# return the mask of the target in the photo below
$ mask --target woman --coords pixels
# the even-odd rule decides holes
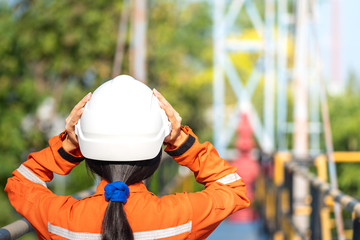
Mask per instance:
[[[65,131],[49,140],[49,147],[39,152],[31,153],[26,161],[13,173],[13,177],[9,178],[5,189],[14,208],[30,222],[37,232],[39,239],[204,239],[219,225],[221,221],[234,212],[249,206],[245,185],[242,180],[236,173],[236,169],[221,159],[212,145],[208,142],[201,144],[190,128],[181,126],[181,118],[161,94],[128,76],[123,75],[105,83],[96,90],[93,95],[88,94],[74,107],[66,121]],[[164,141],[166,145],[165,151],[178,163],[189,168],[194,174],[197,181],[205,186],[205,190],[194,193],[179,193],[159,198],[147,190],[142,181],[151,176],[158,167],[161,156],[161,145]],[[94,195],[80,200],[67,196],[58,196],[46,188],[46,182],[51,181],[54,173],[66,175],[83,160],[85,159],[87,166],[102,179]]]

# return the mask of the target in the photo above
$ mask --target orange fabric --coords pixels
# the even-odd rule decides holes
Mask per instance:
[[[178,193],[159,198],[147,190],[143,183],[139,183],[129,186],[130,194],[124,208],[136,239],[151,239],[144,237],[141,232],[161,230],[171,228],[182,229],[181,233],[161,239],[204,239],[218,226],[220,222],[232,213],[250,205],[246,195],[246,187],[241,179],[232,180],[227,184],[216,182],[235,173],[236,169],[220,158],[213,146],[208,142],[201,144],[191,130],[187,127],[183,129],[195,142],[186,141],[180,149],[172,149],[169,145],[165,150],[174,155],[180,151],[181,155],[173,157],[179,164],[188,167],[193,171],[197,181],[205,185],[205,190],[194,193]],[[102,221],[108,203],[104,197],[104,188],[107,182],[103,181],[98,185],[96,193],[89,197],[79,200],[73,198],[69,196],[58,196],[42,185],[36,182],[37,178],[45,182],[53,180],[53,172],[60,174],[67,174],[79,163],[66,161],[58,152],[62,145],[63,134],[52,138],[49,142],[49,147],[39,152],[30,154],[27,161],[23,163],[21,167],[13,172],[13,177],[9,178],[5,190],[8,194],[9,199],[14,208],[31,223],[37,232],[39,239],[67,239],[60,236],[63,231],[67,230],[72,233],[97,234],[101,232]],[[60,227],[60,233],[56,231]],[[35,178],[31,173],[35,174]]]

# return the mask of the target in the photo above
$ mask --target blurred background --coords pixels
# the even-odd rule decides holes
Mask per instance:
[[[358,177],[360,170],[360,158],[356,151],[360,151],[360,68],[358,64],[360,32],[356,25],[360,20],[360,2],[356,0],[183,0],[97,0],[0,0],[0,161],[0,187],[4,189],[8,176],[27,158],[28,153],[45,148],[49,138],[63,131],[67,115],[81,98],[104,82],[119,74],[129,74],[161,92],[180,114],[185,125],[189,125],[202,141],[212,141],[222,157],[238,167],[239,173],[247,184],[253,204],[251,209],[228,219],[211,235],[210,239],[296,239],[282,229],[282,224],[268,224],[279,215],[263,209],[269,203],[260,201],[277,192],[276,175],[276,153],[290,153],[297,160],[311,172],[315,173],[314,159],[324,153],[327,157],[326,182],[357,200],[360,196],[360,183]],[[165,157],[160,169],[147,183],[150,190],[160,195],[181,191],[197,191],[202,189],[187,172]],[[71,195],[94,186],[94,181],[81,163],[68,177],[56,176],[50,187],[58,195]],[[353,209],[339,214],[334,200],[329,204],[328,225],[332,239],[350,239]],[[3,189],[0,193],[0,227],[21,218],[10,205]],[[297,183],[295,179],[294,189],[304,193],[298,200],[309,207],[314,196],[308,190],[310,182]],[[294,220],[295,229],[307,236],[311,236],[310,226],[313,221],[309,213],[301,220]],[[338,161],[334,154],[339,151],[351,153],[353,161]],[[20,239],[37,239],[33,234],[27,234]],[[274,182],[273,186],[264,185],[264,181]],[[327,239],[323,237],[311,239]]]

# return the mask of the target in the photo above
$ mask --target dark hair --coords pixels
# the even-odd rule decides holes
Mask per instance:
[[[98,175],[102,178],[110,182],[121,181],[127,184],[128,186],[144,180],[153,175],[159,165],[162,153],[160,148],[159,154],[154,158],[149,160],[120,162],[106,161],[100,161],[89,159],[85,159],[88,168],[94,173]],[[117,240],[121,239],[132,240],[134,239],[133,232],[128,222],[123,206],[123,202],[115,202],[109,201],[102,224],[102,240]]]

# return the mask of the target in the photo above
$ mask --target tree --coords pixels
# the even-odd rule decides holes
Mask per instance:
[[[360,113],[359,103],[360,101],[359,88],[358,88],[355,80],[356,76],[352,75],[349,80],[349,85],[344,94],[329,97],[330,115],[333,137],[333,142],[335,151],[360,151],[360,129],[359,125]],[[351,195],[360,199],[360,184],[354,179],[357,179],[360,168],[360,163],[342,163],[337,165],[338,173],[339,188],[347,194]]]
[[[111,78],[111,70],[121,9],[121,1],[110,0],[104,1],[76,1],[20,0],[12,7],[3,2],[0,6],[0,57],[4,60],[0,62],[0,154],[3,166],[0,170],[0,187],[4,188],[7,179],[26,157],[29,152],[39,150],[47,145],[49,126],[42,126],[39,117],[39,107],[51,97],[54,108],[50,111],[55,116],[65,117],[80,98],[106,80]],[[203,113],[211,103],[210,91],[212,78],[211,71],[212,60],[211,33],[211,21],[209,15],[208,3],[193,3],[177,8],[180,3],[164,0],[152,1],[149,9],[148,40],[148,54],[149,86],[155,87],[163,93],[181,114],[185,123],[191,125],[199,135],[207,135]],[[68,186],[64,194],[70,194],[83,189],[92,184],[86,176],[85,166],[75,168],[67,180]],[[19,217],[13,215],[5,193],[0,192],[0,224],[4,225]],[[128,73],[126,61],[124,73]],[[126,49],[130,46],[127,42]]]
[[[105,80],[109,78],[115,45],[117,26],[117,22],[113,19],[118,19],[121,6],[119,1],[83,1],[74,3],[73,1],[27,1],[20,1],[14,6],[10,6],[3,2],[0,6],[0,32],[2,36],[0,40],[0,56],[2,60],[0,64],[0,152],[3,166],[0,170],[0,185],[4,189],[5,181],[26,157],[28,153],[45,147],[47,139],[46,133],[48,129],[41,128],[36,112],[41,102],[48,96],[52,96],[55,100],[53,112],[67,114],[81,97]],[[3,225],[12,220],[9,207],[1,207],[0,212],[0,224]],[[70,190],[82,189],[92,183],[85,179],[79,182],[77,188]],[[8,205],[8,201],[4,202],[5,196],[1,191],[1,205]]]

